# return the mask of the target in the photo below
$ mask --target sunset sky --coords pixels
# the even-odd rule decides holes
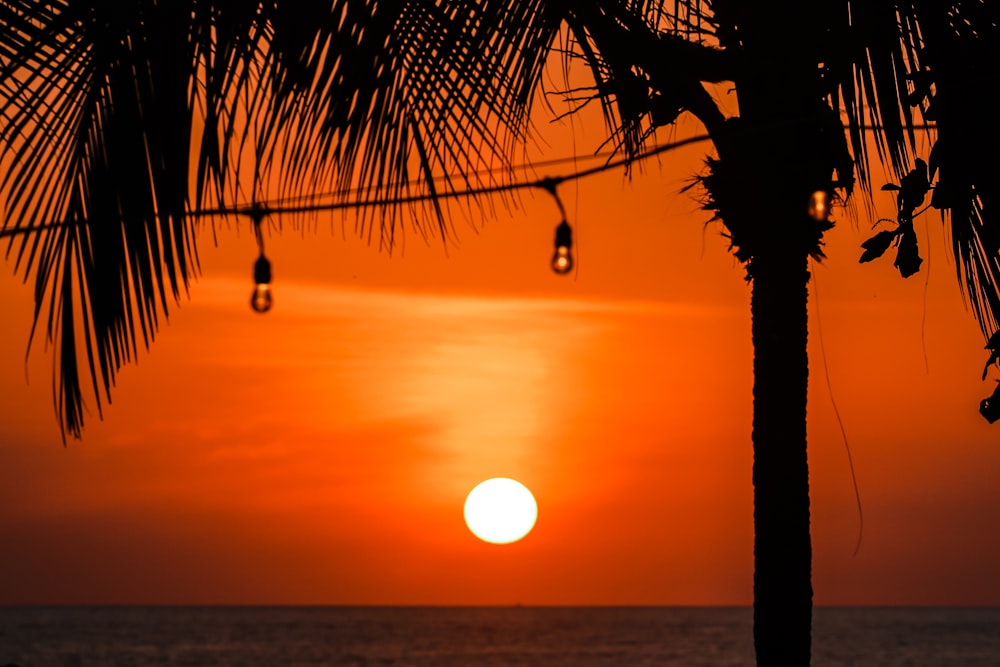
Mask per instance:
[[[577,240],[577,271],[559,278],[548,267],[559,209],[545,192],[526,193],[521,208],[456,226],[459,238],[447,248],[408,232],[404,251],[390,255],[341,230],[339,214],[305,234],[289,229],[266,240],[274,272],[275,306],[265,317],[248,308],[255,244],[249,226],[217,222],[217,248],[207,226],[200,237],[201,274],[137,364],[124,368],[102,422],[92,413],[82,440],[62,446],[51,400],[51,357],[40,338],[24,363],[32,310],[31,292],[5,263],[0,282],[5,314],[0,336],[0,603],[527,604],[749,605],[752,601],[751,374],[749,287],[724,238],[684,187],[703,165],[704,143],[649,161],[628,180],[617,170],[560,187]],[[872,224],[859,193],[856,215],[837,209],[838,226],[827,235],[828,261],[815,267],[811,295],[809,430],[816,604],[1000,605],[1000,423],[990,426],[976,411],[1000,374],[982,383],[983,339],[961,297],[942,226],[935,212],[917,219],[925,270],[903,281],[888,258],[862,266],[856,261]],[[496,475],[517,478],[531,489],[539,504],[538,524],[524,540],[508,545],[485,544],[468,532],[461,513],[465,496],[478,482]],[[540,124],[538,159],[591,153],[603,137],[602,128],[577,118],[573,126]],[[864,510],[864,535],[856,556],[859,521],[846,452],[826,383],[828,378],[851,446]],[[893,215],[892,199],[878,198],[877,215]],[[573,165],[540,168],[538,175],[566,174]],[[660,141],[698,133],[686,124]]]

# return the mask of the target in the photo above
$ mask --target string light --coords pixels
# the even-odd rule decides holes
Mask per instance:
[[[573,269],[574,263],[572,252],[572,229],[567,220],[565,208],[557,192],[557,186],[561,183],[561,179],[548,178],[539,182],[538,186],[551,194],[555,200],[561,215],[561,221],[555,231],[555,246],[550,266],[557,275],[565,275]]]
[[[271,266],[269,261],[262,253],[254,264],[254,275],[255,287],[250,300],[251,306],[254,311],[260,313],[265,313],[270,310],[273,304],[273,299],[270,282],[271,282]]]
[[[273,304],[273,298],[271,286],[272,274],[270,261],[265,257],[263,237],[260,227],[264,214],[263,210],[254,205],[250,213],[253,220],[255,234],[259,250],[259,256],[254,264],[253,277],[255,284],[250,300],[251,307],[255,312],[263,314],[269,311]]]
[[[556,227],[555,240],[555,251],[552,258],[551,264],[552,270],[556,273],[561,275],[569,273],[572,269],[574,264],[572,253],[572,229],[568,222],[564,220]]]
[[[828,222],[830,217],[829,194],[826,190],[817,190],[811,195],[808,209],[808,213],[811,218],[817,222]]]

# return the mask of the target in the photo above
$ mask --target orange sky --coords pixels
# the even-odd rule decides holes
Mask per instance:
[[[50,362],[40,346],[24,366],[32,296],[6,265],[0,284],[6,314],[0,346],[0,603],[621,604],[750,604],[752,596],[751,387],[749,288],[714,224],[681,189],[700,168],[705,146],[670,154],[627,183],[617,171],[561,188],[578,241],[577,274],[558,278],[547,267],[558,209],[546,194],[525,195],[523,211],[500,211],[477,232],[458,222],[460,239],[447,253],[409,234],[405,255],[387,256],[338,230],[268,238],[275,277],[275,308],[264,317],[248,309],[255,246],[248,229],[201,236],[202,275],[138,364],[124,369],[103,423],[92,417],[82,440],[62,448],[51,405]],[[990,427],[976,410],[994,384],[978,381],[986,357],[977,325],[962,304],[939,220],[918,221],[926,270],[904,282],[886,259],[867,266],[856,263],[869,226],[863,211],[856,225],[845,212],[827,238],[829,261],[816,269],[820,298],[811,300],[810,452],[817,604],[1000,604],[1000,424]],[[515,477],[531,488],[539,503],[538,524],[524,541],[502,546],[480,543],[463,524],[462,502],[474,485],[493,475]],[[864,506],[864,542],[854,557],[858,520],[844,447],[825,384],[827,369],[852,448]],[[566,126],[543,129],[546,157],[564,156],[572,150]],[[577,151],[588,152],[601,136],[576,122]],[[878,213],[893,213],[887,198]]]

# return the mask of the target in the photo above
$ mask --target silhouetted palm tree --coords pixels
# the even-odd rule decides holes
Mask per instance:
[[[285,0],[0,0],[0,96],[5,232],[19,271],[36,279],[35,321],[57,348],[57,409],[67,432],[78,437],[83,424],[81,380],[89,377],[98,407],[109,395],[117,370],[150,341],[171,300],[185,288],[197,261],[191,211],[233,201],[272,177],[290,194],[350,185],[375,198],[401,195],[414,177],[432,194],[478,184],[475,167],[501,164],[523,137],[544,66],[551,55],[585,63],[595,80],[587,95],[601,101],[614,144],[634,157],[655,128],[689,111],[706,127],[715,148],[703,180],[706,206],[721,220],[752,285],[754,363],[755,643],[759,665],[805,665],[809,663],[812,596],[806,437],[808,260],[821,257],[830,200],[849,196],[856,178],[867,191],[871,187],[866,131],[873,130],[878,155],[900,178],[898,226],[865,242],[865,261],[896,245],[896,265],[905,277],[920,267],[912,218],[934,182],[932,205],[946,212],[960,277],[985,334],[996,330],[1000,307],[997,221],[1000,137],[988,95],[998,88],[1000,5],[992,0],[675,0],[433,0],[292,2]],[[368,213],[360,228],[391,243],[401,217],[390,207],[379,223]],[[724,117],[705,84],[730,84],[739,102],[739,117]],[[916,135],[925,121],[935,124],[934,147],[925,162],[913,160]],[[450,231],[441,208],[435,219],[442,235]],[[460,174],[443,185],[434,175]]]

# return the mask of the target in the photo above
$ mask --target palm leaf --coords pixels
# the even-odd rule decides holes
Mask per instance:
[[[1000,73],[994,65],[1000,61],[1000,6],[987,0],[958,0],[945,5],[932,2],[914,2],[911,11],[921,30],[913,46],[919,66],[933,86],[930,96],[915,100],[925,116],[931,116],[937,127],[937,136],[929,164],[937,176],[934,205],[951,212],[948,220],[959,277],[965,286],[976,317],[987,336],[1000,327],[1000,169],[996,157],[1000,152],[1000,131],[992,105],[992,94],[1000,85]]]
[[[401,194],[417,176],[427,189],[474,185],[473,176],[435,186],[434,176],[454,172],[467,174],[505,160],[526,131],[528,114],[542,67],[562,21],[554,3],[535,1],[361,3],[335,0],[326,3],[213,1],[35,2],[8,0],[0,1],[0,108],[3,160],[11,165],[0,184],[8,205],[3,229],[18,270],[35,277],[35,319],[56,349],[56,403],[65,432],[79,436],[85,419],[81,378],[89,374],[98,411],[110,395],[118,370],[152,341],[158,325],[197,267],[191,210],[233,201],[247,192],[239,176],[253,173],[250,197],[271,178],[289,195],[351,185],[367,196],[389,198]],[[398,216],[393,213],[378,230],[392,247]],[[439,231],[448,233],[444,213],[438,211]]]
[[[482,170],[506,165],[530,130],[528,119],[544,65],[554,50],[567,62],[581,58],[595,79],[589,97],[602,103],[611,141],[627,155],[636,155],[655,129],[685,109],[695,112],[716,137],[725,120],[701,84],[730,78],[747,29],[760,30],[759,8],[732,0],[623,0],[619,2],[536,0],[410,0],[393,3],[334,0],[318,3],[227,0],[96,0],[92,2],[0,0],[0,142],[7,171],[0,183],[8,207],[3,229],[18,270],[35,279],[35,323],[57,350],[56,387],[60,418],[68,433],[79,437],[85,415],[81,378],[89,376],[98,411],[109,397],[118,370],[153,340],[158,325],[197,269],[192,212],[258,197],[273,183],[284,198],[348,188],[363,197],[385,200],[494,185],[504,174]],[[798,21],[809,21],[816,39],[797,39],[825,69],[817,74],[817,91],[845,115],[856,174],[870,191],[866,131],[874,127],[878,157],[903,175],[911,162],[917,120],[931,111],[923,89],[933,90],[939,142],[930,165],[940,173],[940,193],[949,193],[953,244],[977,316],[986,328],[995,330],[1000,308],[995,212],[997,132],[981,94],[999,82],[993,68],[968,69],[967,64],[997,62],[997,7],[986,0],[916,1],[819,0],[794,7]],[[390,249],[397,243],[408,213],[388,205],[363,213],[356,230]],[[437,199],[410,219],[419,235],[429,234],[423,219],[436,220],[440,236],[452,234],[445,205]]]
[[[212,49],[203,21],[224,25],[223,13],[205,3],[51,3],[5,2],[1,4],[3,66],[0,72],[0,107],[5,123],[0,132],[5,160],[11,165],[0,184],[7,199],[8,254],[14,253],[18,269],[35,273],[35,327],[47,311],[46,339],[57,348],[57,405],[65,430],[78,437],[84,420],[77,347],[82,341],[98,410],[109,397],[117,371],[151,341],[171,298],[176,299],[197,265],[188,210],[189,156],[196,96],[208,107],[219,103],[211,98],[211,80],[201,92],[193,86],[190,73]],[[221,188],[224,149],[206,140],[200,165],[204,182],[215,177]],[[221,97],[232,95],[232,89],[216,93]]]

